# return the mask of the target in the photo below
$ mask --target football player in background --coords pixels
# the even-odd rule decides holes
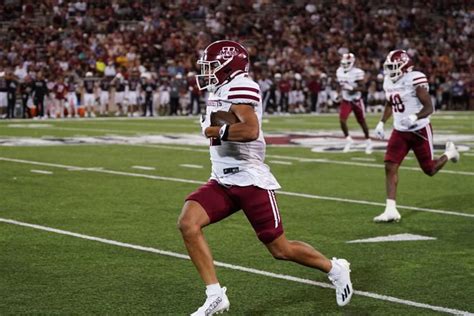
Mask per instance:
[[[108,115],[109,107],[110,85],[110,77],[104,76],[101,80],[99,84],[100,94],[99,98],[100,108],[100,114],[103,115]]]
[[[62,76],[60,76],[53,89],[54,93],[54,100],[56,112],[60,111],[59,112],[59,113],[55,113],[55,117],[58,114],[62,118],[64,118],[65,108],[65,102],[67,99],[67,91],[68,93],[67,87]]]
[[[274,190],[279,189],[280,185],[271,173],[269,168],[264,162],[266,144],[261,130],[262,118],[262,99],[258,84],[249,77],[249,55],[247,50],[237,42],[229,41],[218,41],[209,45],[198,62],[201,66],[201,74],[196,76],[198,86],[201,90],[206,89],[210,92],[206,105],[206,112],[201,123],[202,134],[211,140],[210,153],[212,165],[211,179],[187,197],[178,221],[178,225],[190,257],[206,286],[207,301],[192,315],[212,315],[229,309],[229,300],[226,294],[226,288],[221,286],[217,277],[210,248],[201,229],[210,224],[218,222],[242,209],[253,227],[259,239],[276,259],[292,261],[325,272],[336,287],[336,298],[338,305],[343,306],[349,302],[353,293],[350,277],[349,263],[343,259],[330,260],[308,244],[298,241],[288,240],[285,236]],[[237,123],[211,127],[211,113],[217,111],[231,112]]]
[[[148,117],[154,116],[154,112],[153,105],[154,94],[156,90],[156,84],[154,81],[151,73],[146,73],[142,75],[142,76],[145,81],[142,85],[142,90],[144,94],[144,97],[143,112],[142,116],[150,116]],[[167,101],[168,99],[167,104],[169,104],[169,92],[168,95]],[[160,93],[160,99],[162,96],[161,91]]]
[[[74,76],[69,76],[66,83],[67,87],[67,97],[66,106],[68,113],[68,118],[74,117],[78,117],[78,108],[79,104],[78,91],[78,85]]]
[[[133,70],[130,75],[128,80],[126,83],[126,99],[128,115],[129,117],[133,117],[135,112],[138,111],[138,97],[140,86],[140,81],[139,74],[138,70]]]
[[[91,72],[87,72],[85,78],[83,82],[83,91],[84,101],[83,103],[85,107],[86,111],[88,117],[95,117],[95,94],[96,84],[94,79],[93,78],[93,73]]]
[[[7,112],[8,98],[7,99],[8,91],[8,85],[5,71],[1,71],[0,74],[0,118],[4,118],[7,116]]]
[[[386,191],[387,197],[385,211],[374,219],[375,222],[399,221],[401,217],[396,207],[396,195],[398,180],[398,168],[411,148],[412,149],[424,173],[432,177],[450,160],[456,163],[459,159],[459,154],[453,142],[447,142],[444,154],[439,159],[434,159],[433,152],[433,134],[430,122],[430,116],[433,112],[434,108],[428,91],[429,87],[426,75],[418,71],[413,71],[413,62],[404,50],[394,50],[389,53],[384,64],[384,70],[385,76],[383,86],[387,100],[383,115],[375,130],[376,137],[384,139],[384,124],[393,113],[394,119],[394,128],[388,143],[385,157]]]
[[[124,115],[126,111],[126,107],[124,104],[124,97],[126,86],[126,82],[121,72],[118,72],[114,78],[112,79],[111,84],[115,89],[114,101],[118,109],[118,111],[114,114],[117,116]]]
[[[336,72],[337,80],[342,91],[342,99],[339,112],[340,125],[346,139],[346,144],[343,150],[344,152],[348,152],[353,144],[353,140],[349,133],[347,123],[347,118],[353,110],[358,123],[362,128],[366,141],[366,146],[365,150],[366,154],[372,154],[372,144],[369,135],[369,131],[365,119],[365,106],[362,97],[362,92],[365,88],[364,80],[365,72],[361,69],[354,66],[356,58],[353,53],[347,53],[342,56],[339,67]]]

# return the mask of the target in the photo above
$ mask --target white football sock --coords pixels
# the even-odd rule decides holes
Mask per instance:
[[[455,153],[451,151],[446,151],[442,154],[446,156],[448,160],[450,160],[454,157]]]
[[[214,283],[216,284],[211,284],[206,286],[206,292],[207,296],[217,295],[221,294],[222,290],[220,284],[218,283]]]
[[[340,274],[341,270],[340,266],[334,261],[336,260],[331,260],[332,266],[331,270],[329,271],[328,276],[334,277]]]
[[[386,210],[395,210],[396,208],[396,201],[392,199],[386,199]]]

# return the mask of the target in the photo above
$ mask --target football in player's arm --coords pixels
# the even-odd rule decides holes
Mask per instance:
[[[396,50],[389,53],[384,64],[385,77],[384,82],[384,88],[387,100],[382,118],[375,128],[375,136],[381,139],[385,138],[384,125],[390,117],[394,115],[394,128],[388,143],[385,158],[386,192],[387,198],[384,212],[374,218],[374,222],[382,222],[399,221],[401,216],[396,207],[396,197],[398,181],[398,170],[400,165],[409,151],[412,149],[424,173],[430,176],[434,175],[445,165],[448,160],[455,162],[459,161],[459,154],[453,142],[447,142],[445,151],[442,156],[437,159],[433,159],[433,134],[429,118],[434,109],[428,90],[429,89],[427,77],[419,71],[413,71],[413,62],[406,52],[402,50]]]
[[[205,128],[203,132],[204,135],[209,138],[222,138],[222,140],[227,141],[248,142],[256,140],[259,135],[259,124],[257,116],[256,117],[254,106],[250,104],[234,104],[230,107],[230,111],[238,118],[238,122],[231,124],[226,124],[219,126],[210,126],[210,115],[206,115],[204,126],[208,124]]]

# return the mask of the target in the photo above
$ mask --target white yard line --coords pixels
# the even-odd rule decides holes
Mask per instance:
[[[148,247],[97,237],[54,228],[40,225],[32,224],[4,218],[0,218],[0,222],[20,226],[31,228],[54,233],[102,243],[111,245],[143,251],[181,259],[190,260],[189,256],[184,254]],[[231,264],[217,261],[213,261],[215,265],[233,270],[255,274],[278,279],[316,286],[323,288],[335,288],[330,284],[277,273]],[[371,298],[390,302],[420,308],[457,315],[461,314],[466,315],[473,315],[469,312],[445,307],[431,305],[384,295],[365,291],[355,290],[354,294]]]
[[[351,160],[358,161],[364,161],[373,162],[377,160],[375,158],[371,158],[357,157],[352,157]]]
[[[180,164],[181,167],[188,168],[198,169],[202,169],[203,167],[202,165],[188,164]]]
[[[302,162],[312,162],[319,163],[334,164],[354,166],[368,167],[375,168],[385,168],[384,164],[376,163],[365,163],[349,161],[342,161],[329,159],[317,158],[308,158],[292,156],[280,155],[275,155],[267,154],[266,158],[289,160],[297,161]],[[192,151],[197,152],[203,152],[207,153],[210,151],[207,149],[196,148],[190,147],[185,147],[166,145],[168,146],[158,145],[145,145],[133,144],[132,146],[167,149],[174,150]],[[444,169],[439,171],[439,173],[456,174],[461,175],[474,176],[474,172],[466,171],[462,171],[446,170]],[[411,167],[399,166],[401,167],[398,169],[416,171],[422,173],[421,169],[418,167]],[[411,157],[406,157],[411,160]]]
[[[141,166],[132,166],[133,169],[146,170],[157,170],[153,167]]]
[[[178,178],[143,174],[109,170],[101,168],[84,168],[80,167],[49,163],[39,162],[27,160],[0,157],[0,161],[5,161],[18,163],[38,165],[76,170],[110,174],[127,176],[145,178],[149,179],[169,181],[185,183],[196,184],[200,185],[206,182],[202,181]],[[385,207],[384,203],[361,200],[350,199],[335,197],[322,196],[318,195],[283,191],[277,191],[278,194],[292,196],[314,199],[324,200],[356,204],[371,205]],[[450,215],[466,217],[474,217],[474,214],[463,213],[461,212],[441,210],[408,206],[397,205],[397,209],[404,209],[434,213],[446,215]]]
[[[327,159],[313,158],[307,158],[287,156],[277,155],[267,155],[267,157],[294,160],[302,162],[310,162],[323,163],[344,165],[355,166],[367,167],[376,168],[385,168],[384,164],[376,164],[355,162],[334,160]],[[460,171],[446,170],[444,169],[439,171],[440,173],[444,173],[462,175],[474,176],[474,172],[464,171]],[[422,173],[421,168],[417,167],[406,167],[402,166],[399,169],[415,171]]]
[[[32,130],[39,129],[43,130],[50,129],[48,130],[69,131],[78,131],[89,132],[87,131],[94,132],[105,133],[126,134],[152,134],[157,131],[136,130],[120,129],[122,130],[108,129],[91,128],[71,127],[64,127],[49,125],[50,126],[32,127],[20,127],[10,126],[9,128],[21,129]],[[179,128],[185,127],[174,124],[172,125],[167,125],[166,128],[174,127]],[[52,135],[48,137],[53,137]],[[190,125],[185,125],[188,126]]]
[[[268,162],[272,164],[288,165],[292,165],[294,163],[286,161],[274,160],[269,160]]]
[[[52,174],[54,173],[50,171],[42,170],[33,169],[29,171],[33,172],[31,173],[46,174]]]

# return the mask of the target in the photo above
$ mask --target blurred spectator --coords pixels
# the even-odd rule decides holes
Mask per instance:
[[[165,78],[161,83],[159,87],[159,94],[158,111],[159,115],[166,115],[170,114],[170,88],[169,81]]]
[[[143,116],[154,116],[154,109],[153,105],[154,101],[154,94],[157,88],[155,83],[150,73],[143,74],[145,81],[143,84],[142,89],[144,92],[144,103]],[[160,98],[163,98],[163,100],[160,99],[159,106],[163,106],[166,110],[169,104],[169,92],[164,90],[163,88],[163,92],[160,92]]]
[[[384,59],[389,51],[396,48],[406,49],[413,58],[416,66],[434,80],[431,93],[441,108],[466,108],[472,100],[473,86],[471,73],[473,57],[472,23],[474,12],[469,1],[422,1],[396,2],[385,0],[352,1],[348,0],[322,1],[311,3],[300,1],[265,1],[223,2],[216,0],[166,2],[157,0],[136,1],[45,0],[37,2],[25,0],[8,2],[0,6],[0,36],[2,43],[0,50],[0,72],[11,66],[21,84],[29,74],[43,72],[43,77],[56,78],[62,76],[82,78],[88,71],[113,78],[120,72],[126,77],[135,69],[150,73],[159,79],[198,71],[195,61],[206,46],[214,40],[226,38],[243,42],[249,49],[252,61],[252,72],[255,77],[270,79],[262,85],[266,112],[287,111],[290,79],[297,73],[307,80],[302,86],[305,92],[303,106],[308,106],[314,112],[317,106],[335,101],[330,82],[323,88],[318,73],[335,73],[341,54],[350,50],[356,55],[361,67],[372,81],[376,79]],[[197,94],[189,94],[189,79],[187,85],[177,93],[189,99],[193,106],[184,105],[182,113],[195,112]],[[119,82],[112,104],[117,102],[122,112],[123,101],[120,97],[120,80],[115,80],[113,87]],[[323,89],[328,90],[325,101],[318,100]],[[179,101],[171,113],[178,113]],[[272,80],[276,74],[281,74],[282,78]]]
[[[37,118],[43,118],[43,119],[47,117],[47,113],[45,107],[45,98],[50,95],[47,87],[47,83],[43,76],[43,74],[41,71],[36,75],[36,79],[34,80],[33,87],[33,102],[36,107],[36,110]]]

